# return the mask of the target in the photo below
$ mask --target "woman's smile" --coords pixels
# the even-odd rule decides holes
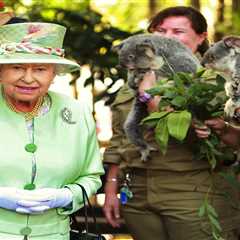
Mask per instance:
[[[37,90],[39,90],[39,87],[35,87],[23,86],[16,86],[16,91],[20,93],[28,94],[32,94],[33,93]]]

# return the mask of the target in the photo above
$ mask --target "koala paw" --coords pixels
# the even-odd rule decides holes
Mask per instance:
[[[233,118],[237,123],[238,125],[240,122],[240,107],[236,108],[234,113]]]
[[[224,111],[227,116],[231,118],[234,116],[235,108],[236,110],[237,106],[235,102],[231,99],[229,99],[225,104]]]
[[[145,163],[146,162],[150,159],[150,152],[153,151],[157,151],[157,149],[153,147],[149,146],[146,147],[148,148],[142,149],[140,150],[141,156],[141,161]]]

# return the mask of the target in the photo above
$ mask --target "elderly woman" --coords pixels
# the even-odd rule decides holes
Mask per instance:
[[[0,178],[0,240],[44,239],[65,240],[69,239],[69,215],[79,209],[82,205],[82,192],[78,184],[83,185],[89,195],[94,194],[101,185],[100,176],[103,172],[96,136],[93,118],[87,104],[81,101],[77,101],[63,95],[48,91],[50,85],[57,74],[68,73],[79,69],[79,64],[63,58],[62,42],[65,34],[65,28],[59,25],[46,23],[20,23],[16,24],[0,26],[0,79],[1,83],[0,106],[0,129],[1,133],[0,148],[1,155],[0,166],[1,171]]]

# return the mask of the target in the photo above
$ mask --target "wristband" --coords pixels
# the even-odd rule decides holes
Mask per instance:
[[[152,98],[153,99],[152,95],[148,94],[150,93],[144,92],[140,94],[139,94],[138,98],[140,102],[145,103],[149,102]]]
[[[107,178],[106,182],[117,182],[117,178]]]
[[[230,127],[231,126],[229,122],[225,121],[224,122],[224,127],[221,131],[219,135],[223,135],[226,134],[226,133]]]
[[[224,120],[224,125],[225,123],[223,131],[226,132],[230,127],[231,126],[229,122],[225,121]]]

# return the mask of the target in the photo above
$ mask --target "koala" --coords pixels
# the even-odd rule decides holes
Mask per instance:
[[[225,105],[224,111],[227,117],[236,119],[239,124],[240,122],[240,37],[236,36],[226,36],[223,40],[219,41],[209,48],[204,55],[202,60],[202,64],[208,68],[211,68],[218,71],[222,73],[226,80],[225,84],[225,88],[226,94],[229,98]]]
[[[150,151],[155,150],[147,144],[143,137],[143,130],[140,124],[141,120],[148,115],[147,104],[140,101],[138,97],[138,87],[143,78],[144,74],[149,71],[154,71],[157,79],[168,77],[174,73],[179,72],[195,73],[200,64],[198,60],[187,47],[177,40],[164,37],[153,34],[138,34],[128,38],[112,49],[118,53],[119,59],[119,65],[127,69],[128,73],[127,81],[130,88],[134,91],[135,95],[134,101],[131,109],[124,124],[124,130],[129,140],[139,148],[141,155],[141,159],[144,163],[149,159]]]

